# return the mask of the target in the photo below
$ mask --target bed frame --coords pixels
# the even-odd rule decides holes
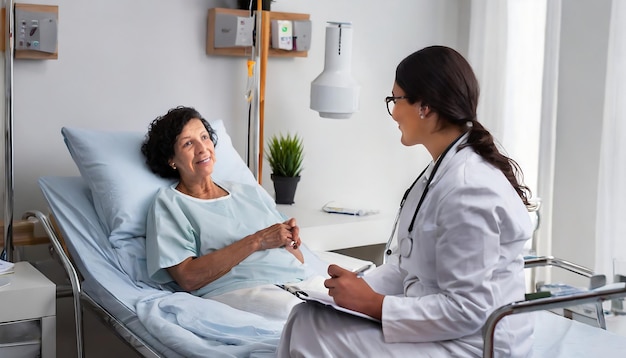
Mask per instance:
[[[95,314],[98,319],[130,348],[143,357],[156,358],[174,356],[183,357],[179,353],[172,351],[162,352],[163,349],[170,350],[167,346],[160,350],[151,346],[149,342],[137,335],[129,324],[139,324],[138,321],[125,322],[117,317],[83,290],[83,277],[70,252],[59,227],[52,214],[46,215],[39,211],[34,210],[23,213],[23,220],[34,218],[39,221],[50,240],[51,246],[51,253],[59,260],[69,279],[69,286],[57,286],[57,298],[72,296],[75,321],[76,347],[77,357],[85,357],[83,310],[88,309]],[[336,254],[325,258],[336,260],[337,263],[349,265],[347,267],[357,264],[361,267],[364,262],[374,266],[372,262],[351,258],[340,254]]]
[[[78,357],[85,357],[84,344],[84,336],[82,312],[86,308],[90,310],[117,336],[131,348],[143,357],[159,358],[164,356],[150,347],[143,339],[139,337],[123,322],[116,318],[81,289],[81,281],[80,274],[74,264],[56,225],[53,218],[49,217],[38,211],[29,211],[23,215],[22,219],[36,218],[42,225],[51,242],[52,246],[68,276],[71,287],[58,289],[58,297],[72,296],[75,316],[76,340],[76,348]],[[564,296],[540,298],[517,302],[500,307],[490,315],[483,329],[484,344],[483,357],[488,358],[493,357],[494,339],[495,330],[498,322],[503,318],[509,315],[545,310],[550,310],[572,306],[591,303],[595,304],[599,329],[607,329],[602,308],[602,301],[626,297],[626,284],[618,287],[596,290]],[[555,257],[533,257],[525,259],[525,267],[531,269],[539,267],[555,267],[566,270],[598,282],[597,277],[590,269]]]

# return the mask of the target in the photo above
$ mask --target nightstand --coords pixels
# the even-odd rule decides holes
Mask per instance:
[[[616,315],[610,314],[605,317],[608,332],[609,331],[626,337],[626,316],[622,315]]]
[[[362,216],[357,216],[326,213],[320,209],[301,207],[294,205],[277,205],[277,209],[287,216],[296,218],[300,231],[300,236],[309,248],[315,251],[329,251],[386,243],[390,234],[395,217],[393,213],[381,212],[377,214]]]
[[[15,262],[14,273],[0,276],[1,278],[10,278],[10,284],[0,287],[0,327],[0,357],[16,357],[33,356],[45,358],[54,358],[56,354],[56,285],[27,262]],[[41,353],[35,355],[31,352]]]

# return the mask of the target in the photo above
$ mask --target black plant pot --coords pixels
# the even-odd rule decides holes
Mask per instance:
[[[238,0],[238,8],[241,9],[249,10],[250,8],[250,1],[252,1],[252,9],[254,12],[257,8],[257,1],[255,0]],[[269,11],[271,10],[271,4],[272,0],[262,0],[262,10]]]
[[[276,176],[272,173],[271,178],[273,181],[275,192],[275,202],[278,204],[293,204],[296,190],[300,177],[288,177]]]

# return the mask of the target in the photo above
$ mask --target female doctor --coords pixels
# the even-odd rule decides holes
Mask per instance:
[[[477,121],[476,114],[479,92],[477,80],[468,62],[453,49],[434,45],[418,51],[405,58],[398,66],[391,96],[386,98],[389,113],[398,124],[403,146],[422,144],[434,159],[407,191],[401,205],[398,234],[398,246],[389,261],[362,278],[336,265],[328,266],[330,278],[324,283],[337,305],[371,316],[381,322],[375,322],[316,305],[303,303],[294,307],[285,326],[278,351],[280,357],[321,357],[408,356],[431,357],[477,357],[482,355],[482,327],[490,313],[500,306],[524,299],[525,290],[522,249],[532,230],[527,210],[529,190],[516,179],[522,174],[515,162],[499,152],[490,133]],[[497,325],[495,355],[502,357],[528,357],[532,352],[532,323],[524,315],[511,315]]]

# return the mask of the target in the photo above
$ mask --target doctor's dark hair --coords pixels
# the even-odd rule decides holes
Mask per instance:
[[[530,207],[529,199],[531,194],[530,189],[521,182],[523,175],[519,165],[512,159],[502,154],[498,149],[491,134],[476,118],[476,111],[480,92],[478,82],[470,65],[463,56],[453,49],[442,46],[430,46],[422,49],[408,56],[397,66],[395,80],[396,84],[403,89],[409,103],[413,104],[421,101],[421,106],[427,106],[439,115],[439,127],[455,126],[464,131],[469,130],[468,142],[459,146],[459,150],[464,147],[469,146],[486,161],[502,171],[526,206]]]
[[[151,122],[143,143],[141,149],[142,154],[145,156],[147,164],[151,171],[164,178],[180,179],[179,171],[174,169],[169,165],[169,160],[175,155],[174,148],[178,136],[182,131],[185,125],[192,119],[198,119],[202,122],[215,146],[217,145],[217,135],[214,129],[210,125],[194,108],[181,106],[171,109],[164,115],[158,117]]]

